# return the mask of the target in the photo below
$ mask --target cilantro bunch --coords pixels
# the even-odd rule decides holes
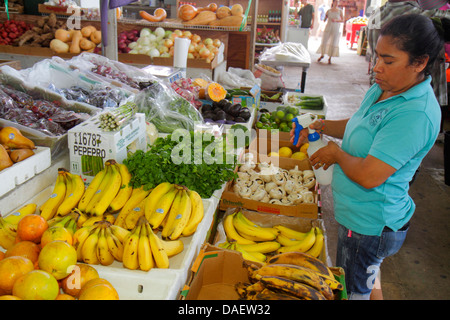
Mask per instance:
[[[190,139],[177,139],[173,134],[157,139],[147,152],[139,150],[129,156],[123,162],[128,168],[132,176],[131,184],[134,189],[143,186],[148,190],[163,182],[168,182],[182,185],[199,193],[202,198],[210,198],[216,190],[221,188],[224,183],[236,177],[235,169],[237,164],[237,156],[228,150],[224,139],[218,139],[209,134],[189,132]]]

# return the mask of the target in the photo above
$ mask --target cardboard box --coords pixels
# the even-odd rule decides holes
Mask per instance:
[[[259,108],[260,106],[260,100],[261,90],[259,86],[258,85],[254,85],[251,89],[249,88],[240,88],[243,89],[250,89],[250,91],[250,95],[235,95],[231,96],[231,99],[230,99],[233,104],[240,104],[245,107],[246,106],[250,108]]]
[[[98,128],[98,115],[95,116],[68,131],[68,142],[70,162],[70,171],[75,174],[80,174],[87,185],[92,180],[96,173],[102,169],[106,160],[113,159],[120,163],[126,158],[129,151],[134,151],[139,149],[145,150],[147,146],[147,141],[145,115],[141,113],[137,113],[123,128],[117,131],[104,131]]]

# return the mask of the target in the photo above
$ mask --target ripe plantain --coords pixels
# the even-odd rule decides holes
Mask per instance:
[[[269,289],[276,291],[280,291],[294,296],[302,299],[309,300],[327,300],[319,291],[305,284],[288,279],[280,277],[274,276],[262,276],[260,281],[263,285]]]

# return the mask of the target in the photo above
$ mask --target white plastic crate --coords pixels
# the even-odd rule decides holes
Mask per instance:
[[[51,163],[51,155],[50,148],[46,147],[42,147],[38,146],[35,150],[35,154],[32,156],[20,162],[16,163],[12,166],[1,171],[0,172],[0,196],[2,196],[8,192],[12,190],[17,186],[32,178],[37,174],[41,172],[50,167]]]

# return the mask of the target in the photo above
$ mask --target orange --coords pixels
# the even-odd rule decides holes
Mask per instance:
[[[47,228],[49,227],[48,223],[45,218],[37,214],[29,214],[31,215],[24,216],[19,222],[17,226],[17,235],[20,240],[26,240],[34,242],[39,243],[42,235]]]
[[[53,226],[46,229],[42,235],[40,243],[41,248],[42,248],[47,244],[55,240],[60,240],[65,241],[71,245],[73,244],[73,239],[72,235],[69,230],[61,226]]]
[[[21,276],[25,274],[34,270],[34,266],[31,260],[27,258],[20,256],[12,256],[4,259],[0,261],[0,291],[2,291],[6,294],[11,294],[15,281]]]
[[[2,295],[1,297],[0,295],[0,300],[23,300],[21,299],[20,298],[13,295]]]
[[[82,289],[78,298],[80,300],[119,300],[119,296],[117,292],[114,287],[105,283],[99,283],[92,285]]]
[[[13,289],[13,295],[18,297],[24,300],[55,300],[59,293],[59,286],[57,280],[49,273],[45,271],[41,270],[34,270],[30,272],[19,277],[14,284]]]
[[[75,297],[72,296],[67,294],[58,294],[58,295],[55,300],[76,300]]]
[[[96,269],[88,264],[78,263],[73,269],[70,275],[61,280],[61,287],[64,293],[68,294],[75,297],[78,295],[82,287],[90,280],[99,278],[99,275]]]
[[[68,276],[72,270],[69,268],[77,263],[77,253],[74,247],[64,241],[60,240],[55,240],[45,245],[41,250],[38,261],[39,268],[50,273],[52,275],[58,280],[62,279]]]
[[[16,243],[10,248],[5,252],[5,257],[18,256],[22,256],[29,259],[35,264],[38,260],[39,255],[40,251],[40,247],[36,243],[29,241],[19,241],[21,242]]]
[[[5,257],[5,253],[2,251],[0,251],[0,260],[4,259]]]

